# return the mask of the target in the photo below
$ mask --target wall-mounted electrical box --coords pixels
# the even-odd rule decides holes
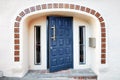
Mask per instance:
[[[96,38],[90,37],[89,40],[89,47],[94,48],[96,47]]]

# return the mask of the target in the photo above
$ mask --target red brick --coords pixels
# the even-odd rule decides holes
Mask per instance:
[[[78,10],[80,9],[80,6],[78,5],[76,5],[75,9]]]
[[[100,17],[100,13],[98,12],[94,15],[98,18]]]
[[[14,42],[15,44],[19,44],[19,42],[20,44],[19,39],[15,39]]]
[[[107,31],[106,30],[105,28],[101,28],[101,31],[102,33]]]
[[[20,22],[21,21],[21,17],[19,16],[17,16],[16,19],[16,21]]]
[[[19,22],[15,22],[14,25],[14,27],[19,27]]]
[[[97,76],[87,76],[87,79],[90,80],[88,79],[93,80],[97,80]]]
[[[103,22],[99,24],[101,24],[101,27],[105,27],[105,23]]]
[[[86,8],[86,12],[89,13],[90,12],[90,8]]]
[[[74,79],[77,79],[77,77],[74,77]]]
[[[101,53],[106,53],[106,49],[101,49]]]
[[[90,14],[91,13],[93,15],[94,15],[96,11],[95,10],[91,10]]]
[[[105,20],[101,17],[99,18],[98,18],[100,22],[103,22]]]
[[[70,9],[74,9],[74,4],[70,4]]]
[[[69,8],[69,4],[65,4],[64,6],[65,8]]]
[[[85,7],[83,6],[81,6],[81,11],[85,11]]]
[[[63,3],[59,3],[59,8],[63,8]]]
[[[46,4],[43,4],[42,7],[42,9],[46,9]]]
[[[19,14],[21,17],[25,16],[25,13],[23,11]]]
[[[19,28],[14,28],[14,33],[19,33]]]
[[[106,58],[106,54],[101,54],[101,58]]]
[[[102,43],[101,46],[101,48],[106,48],[106,44],[104,43]]]
[[[56,3],[53,4],[54,8],[58,8],[58,4]]]
[[[14,60],[15,62],[19,62],[20,58],[18,57],[14,57]]]
[[[35,11],[35,7],[30,7],[30,11],[33,12]]]
[[[17,56],[19,55],[19,51],[14,51],[14,55],[18,55]]]
[[[14,38],[19,38],[19,34],[14,34]]]
[[[101,37],[106,37],[106,33],[101,33]]]
[[[80,78],[79,76],[80,80],[84,80],[85,78],[85,76],[81,76]]]
[[[14,48],[14,50],[19,50],[19,48],[20,50],[19,45],[15,45]]]
[[[36,10],[41,10],[41,9],[40,5],[37,5],[36,8]]]
[[[101,42],[106,42],[106,38],[104,36],[102,39],[101,37]]]
[[[52,4],[48,4],[48,9],[52,8]]]
[[[31,13],[30,12],[29,8],[28,8],[24,10],[25,14]]]
[[[106,59],[101,59],[101,64],[106,64]]]
[[[106,53],[106,49],[101,49],[101,53]]]

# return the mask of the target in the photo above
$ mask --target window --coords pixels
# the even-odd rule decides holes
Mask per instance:
[[[40,26],[35,26],[35,31],[34,29],[35,33],[35,45],[34,43],[35,47],[34,60],[35,64],[38,65],[41,63],[41,56],[40,43]]]
[[[80,26],[79,29],[79,56],[80,56],[79,60],[80,64],[85,64],[85,26]]]

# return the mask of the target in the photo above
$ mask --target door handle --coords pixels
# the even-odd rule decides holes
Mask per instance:
[[[53,29],[53,36],[50,38],[54,40],[56,39],[56,30],[55,25],[52,27],[50,28]]]

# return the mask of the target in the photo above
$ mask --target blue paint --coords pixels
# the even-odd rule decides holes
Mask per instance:
[[[56,71],[63,70],[71,68],[73,68],[73,18],[71,17],[63,17],[53,16],[49,16],[48,19],[48,49],[46,50],[50,50],[48,52],[48,57],[47,59],[49,60],[46,60],[50,62],[48,62],[49,70],[50,72],[54,72]],[[55,33],[56,38],[55,40],[50,37],[54,36],[54,31]],[[53,28],[55,25],[55,31]]]

